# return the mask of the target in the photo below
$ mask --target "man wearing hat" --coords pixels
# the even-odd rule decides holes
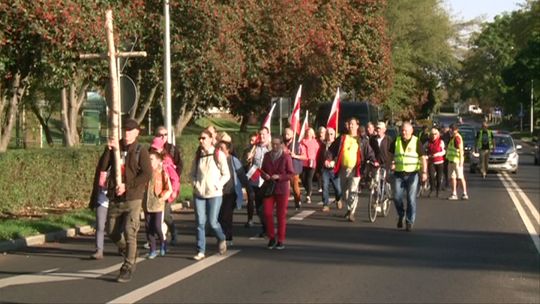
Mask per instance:
[[[390,172],[393,160],[393,156],[390,152],[390,145],[393,139],[386,135],[386,124],[383,122],[378,122],[375,129],[375,136],[370,138],[370,145],[375,154],[375,158],[378,164],[385,167],[388,173]]]
[[[140,215],[143,198],[146,186],[151,177],[152,171],[148,151],[138,144],[139,126],[136,120],[129,119],[124,122],[124,136],[119,144],[121,158],[122,180],[118,185],[116,179],[113,148],[117,143],[110,141],[101,158],[101,171],[110,170],[110,176],[107,187],[110,202],[108,210],[106,231],[110,238],[118,247],[119,253],[125,258],[117,278],[117,282],[127,282],[131,280],[135,266],[137,254],[137,235],[140,224]]]

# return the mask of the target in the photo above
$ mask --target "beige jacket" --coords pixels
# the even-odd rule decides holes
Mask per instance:
[[[223,195],[223,187],[231,177],[227,162],[226,156],[223,152],[219,151],[214,155],[216,153],[215,148],[211,147],[210,151],[204,152],[201,158],[197,161],[197,156],[193,161],[191,175],[192,182],[194,190],[194,195],[201,198],[211,198],[221,196]]]

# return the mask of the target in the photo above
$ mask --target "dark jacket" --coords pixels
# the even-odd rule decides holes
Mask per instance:
[[[295,173],[293,168],[291,155],[285,151],[282,152],[281,156],[274,161],[272,159],[272,152],[270,151],[264,156],[261,170],[267,174],[271,176],[275,174],[279,174],[279,178],[276,182],[274,190],[274,194],[288,194],[290,190],[290,180]]]
[[[99,179],[101,171],[101,164],[102,164],[107,161],[108,163],[109,156],[113,154],[107,153],[103,153],[98,161],[95,171],[92,190],[90,197],[89,204],[88,208],[89,207],[90,209],[94,209],[98,207],[98,196],[100,188],[99,183]]]
[[[297,175],[301,174],[303,170],[303,160],[301,160],[294,158],[296,159],[292,159],[292,163],[294,171],[294,174]],[[301,155],[301,151],[300,142],[296,142],[295,145],[295,149],[294,153],[297,155]],[[286,144],[286,150],[290,152],[292,148],[292,141],[291,139],[290,143]]]
[[[122,154],[126,152],[125,161],[125,172],[123,175],[123,180],[126,187],[126,191],[121,197],[116,197],[115,190],[116,186],[114,157],[113,150],[106,147],[101,159],[101,163],[98,165],[100,171],[106,171],[110,168],[110,176],[108,184],[108,195],[111,201],[127,201],[143,199],[145,190],[148,182],[151,178],[152,172],[149,156],[147,149],[143,147],[136,141],[127,147],[122,139],[120,146],[120,153]],[[139,154],[137,157],[137,151],[139,145]]]
[[[378,142],[377,137],[371,137],[369,142],[374,154],[377,161],[388,170],[390,170],[392,165],[393,156],[390,152],[390,146],[394,140],[390,136],[385,135],[380,144],[380,146]]]

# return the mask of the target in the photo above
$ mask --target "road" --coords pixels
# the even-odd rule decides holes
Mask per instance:
[[[413,232],[396,230],[396,213],[393,209],[387,218],[378,218],[374,224],[367,221],[366,197],[362,195],[356,223],[349,223],[342,218],[343,210],[332,209],[330,213],[321,213],[317,198],[300,213],[289,207],[286,249],[281,251],[266,249],[266,240],[249,238],[258,232],[258,228],[244,228],[245,210],[235,213],[235,244],[225,256],[214,255],[217,250],[214,240],[209,238],[208,258],[198,263],[191,259],[195,252],[194,216],[192,212],[183,212],[175,215],[181,234],[181,245],[173,247],[167,255],[153,260],[139,259],[133,281],[123,284],[114,282],[121,260],[111,242],[106,244],[106,259],[99,261],[87,260],[93,249],[91,236],[81,236],[5,254],[0,257],[0,303],[92,303],[115,302],[169,303],[368,303],[414,302],[445,303],[540,303],[540,248],[538,242],[540,199],[540,167],[535,166],[527,146],[520,157],[520,171],[516,174],[492,174],[484,181],[477,175],[467,175],[470,201],[451,201],[433,198],[420,198],[417,219]]]

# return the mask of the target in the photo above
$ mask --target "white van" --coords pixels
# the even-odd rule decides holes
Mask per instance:
[[[482,114],[482,109],[477,105],[469,105],[468,111],[470,112],[468,113]]]

